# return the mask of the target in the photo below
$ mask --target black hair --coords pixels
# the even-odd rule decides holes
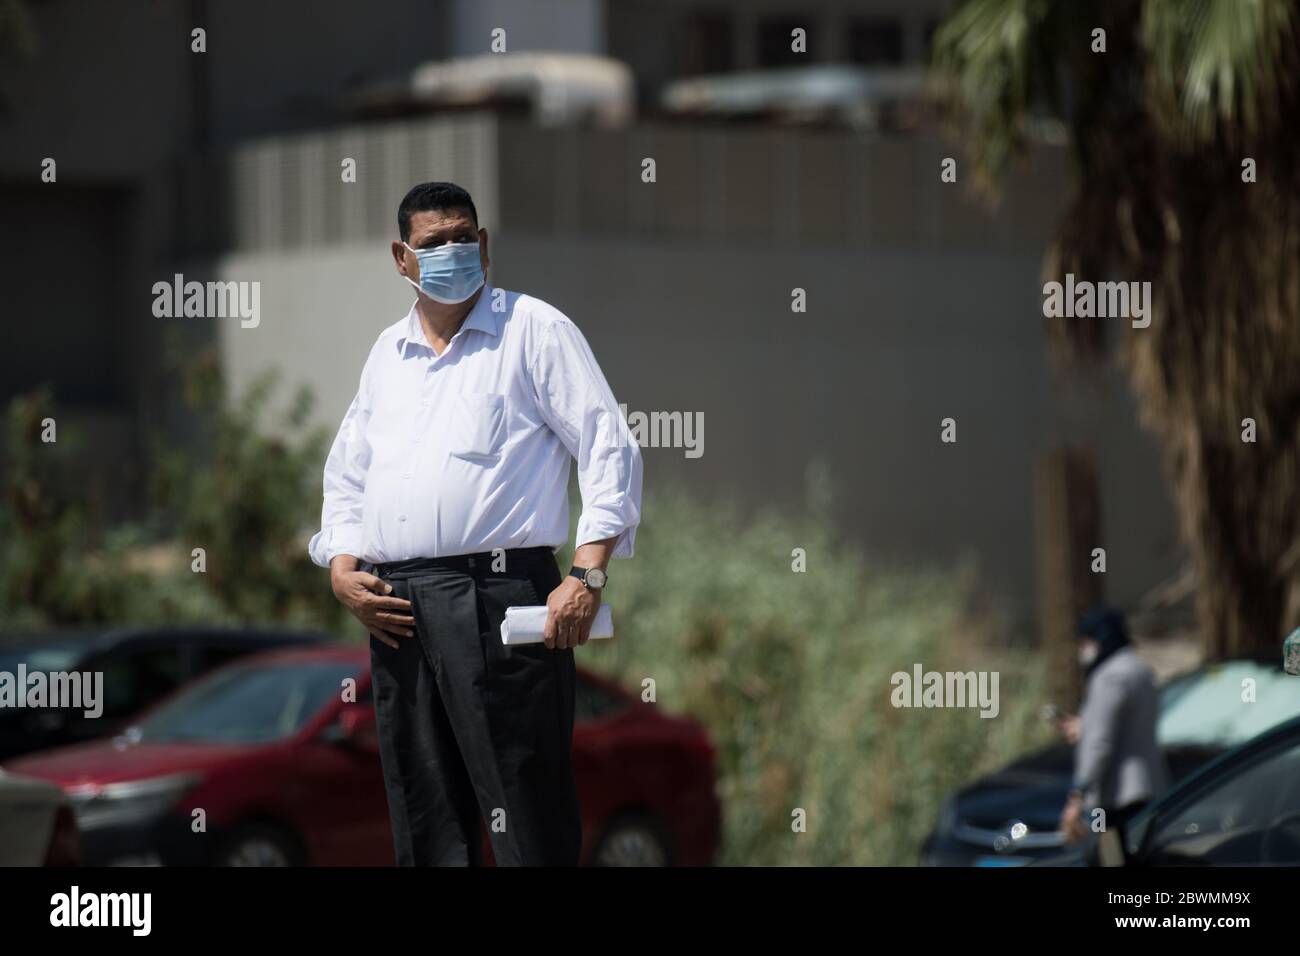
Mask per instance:
[[[409,190],[399,206],[398,213],[399,234],[404,243],[410,238],[410,222],[412,214],[425,211],[442,211],[454,209],[466,209],[477,227],[477,213],[473,201],[468,192],[461,187],[451,182],[428,182],[416,185]]]
[[[1097,642],[1099,646],[1098,653],[1088,668],[1089,673],[1096,669],[1104,660],[1130,643],[1130,638],[1123,614],[1114,608],[1098,606],[1089,610],[1080,621],[1076,634],[1079,639],[1090,638]]]

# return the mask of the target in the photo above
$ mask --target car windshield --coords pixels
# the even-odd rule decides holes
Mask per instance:
[[[134,729],[140,740],[158,742],[264,743],[287,738],[303,728],[331,699],[337,699],[345,678],[357,677],[356,667],[340,662],[287,662],[283,663],[236,665],[221,669],[189,686]]]
[[[1164,690],[1157,733],[1161,746],[1234,746],[1300,713],[1300,695],[1294,687],[1295,680],[1278,667],[1251,661],[1230,661],[1213,664],[1186,677],[1172,681]]]
[[[84,641],[70,640],[40,642],[14,647],[0,648],[0,672],[16,673],[19,665],[25,665],[28,672],[59,672],[72,670],[85,653],[87,645]]]

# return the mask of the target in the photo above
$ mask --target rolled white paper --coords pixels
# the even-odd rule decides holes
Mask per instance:
[[[507,608],[501,627],[502,642],[506,645],[515,645],[543,643],[548,610],[545,606],[513,606]],[[593,639],[611,638],[613,634],[611,606],[603,603],[598,609],[590,634]]]

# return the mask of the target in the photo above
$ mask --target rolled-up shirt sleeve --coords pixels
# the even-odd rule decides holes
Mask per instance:
[[[311,539],[308,549],[313,563],[328,568],[333,558],[341,553],[361,557],[363,502],[366,474],[370,464],[371,453],[366,438],[366,427],[369,415],[364,372],[361,387],[346,413],[331,448],[324,470],[321,528]]]
[[[553,322],[542,332],[531,370],[542,417],[575,459],[583,506],[577,527],[576,546],[616,537],[613,557],[624,558],[633,556],[636,529],[640,520],[643,469],[640,450],[625,421],[606,380],[584,336],[573,322],[566,319]]]

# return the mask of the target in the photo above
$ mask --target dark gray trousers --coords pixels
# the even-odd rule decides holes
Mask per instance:
[[[577,865],[581,846],[581,823],[571,760],[574,713],[575,669],[573,650],[549,650],[543,644],[505,647],[498,631],[507,606],[542,604],[562,579],[551,548],[507,550],[504,571],[493,571],[491,553],[362,566],[393,586],[393,594],[412,602],[416,636],[402,639],[397,650],[371,637],[372,676],[382,763],[398,865],[482,865],[481,825],[486,827],[497,865]]]

